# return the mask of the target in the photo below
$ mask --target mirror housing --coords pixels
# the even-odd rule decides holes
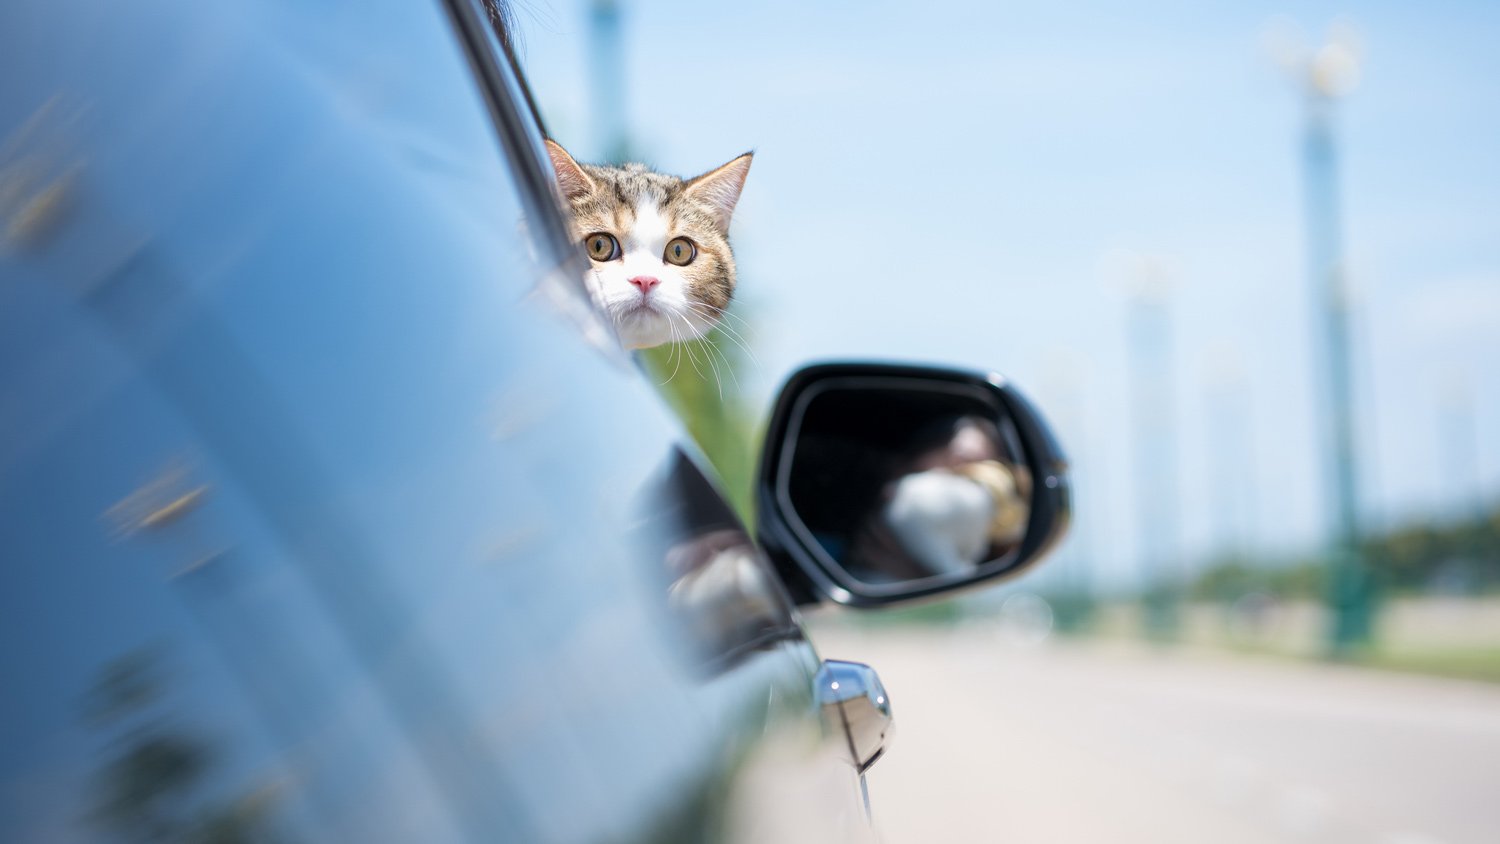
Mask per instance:
[[[1019,391],[999,375],[928,366],[848,362],[811,365],[795,373],[783,387],[770,420],[757,483],[758,534],[799,604],[828,600],[856,608],[887,606],[940,595],[1017,574],[1040,562],[1066,533],[1071,508],[1067,463],[1044,420]]]

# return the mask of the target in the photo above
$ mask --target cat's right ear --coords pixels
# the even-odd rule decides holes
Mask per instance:
[[[558,185],[564,197],[570,201],[590,193],[596,188],[593,181],[567,151],[550,139],[546,139],[545,144],[556,175]]]
[[[721,232],[727,233],[731,217],[740,195],[753,157],[753,152],[747,152],[724,165],[687,181],[684,194],[693,196],[707,203]]]

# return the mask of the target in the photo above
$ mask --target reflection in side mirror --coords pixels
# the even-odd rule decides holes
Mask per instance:
[[[937,594],[1021,570],[1037,562],[1065,531],[1069,506],[1065,463],[1045,425],[1020,394],[998,377],[944,369],[866,364],[834,364],[804,368],[783,389],[768,434],[759,487],[762,540],[774,553],[799,569],[812,588],[803,600],[829,599],[856,606],[870,606]]]

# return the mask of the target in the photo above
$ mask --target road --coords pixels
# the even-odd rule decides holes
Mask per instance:
[[[1400,844],[1500,843],[1500,687],[1274,659],[1162,652],[1141,645],[1056,643],[1022,647],[983,625],[954,630],[846,627],[819,621],[814,635],[824,656],[863,661],[876,666],[893,700],[897,729],[889,753],[868,774],[877,823],[887,844],[942,842],[1308,842]]]

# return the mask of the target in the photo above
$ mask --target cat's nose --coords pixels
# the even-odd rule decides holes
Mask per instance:
[[[633,285],[640,290],[643,295],[649,293],[649,291],[660,283],[656,277],[648,276],[637,276],[629,279],[629,283]]]

